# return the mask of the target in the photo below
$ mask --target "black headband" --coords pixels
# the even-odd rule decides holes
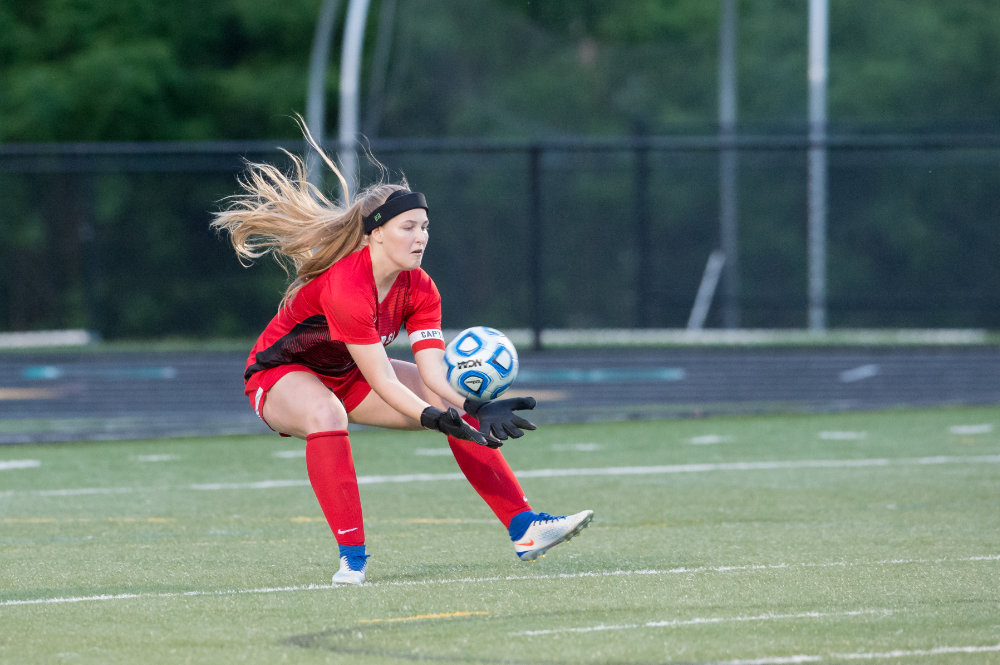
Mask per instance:
[[[365,234],[370,234],[373,230],[401,213],[418,208],[428,209],[424,194],[405,190],[397,190],[390,195],[383,204],[378,207],[370,214],[363,217],[364,229]]]

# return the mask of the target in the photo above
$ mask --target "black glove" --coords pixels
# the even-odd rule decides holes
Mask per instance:
[[[533,409],[537,403],[533,397],[519,397],[481,402],[466,399],[463,407],[466,412],[479,420],[479,431],[485,435],[501,440],[505,440],[509,437],[518,438],[524,435],[523,429],[532,430],[538,429],[534,424],[514,413],[515,410]]]
[[[462,419],[454,408],[449,408],[446,412],[432,406],[428,406],[422,413],[420,419],[420,425],[428,429],[435,429],[449,436],[471,441],[492,448],[499,448],[503,443],[487,432],[481,433],[472,427]]]

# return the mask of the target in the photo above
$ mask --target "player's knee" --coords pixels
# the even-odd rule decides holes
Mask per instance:
[[[346,413],[340,412],[330,407],[311,409],[308,413],[303,424],[305,429],[309,432],[333,431],[340,430],[346,430],[348,426],[348,419]]]

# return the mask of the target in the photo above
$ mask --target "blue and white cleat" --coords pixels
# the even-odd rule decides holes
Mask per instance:
[[[364,555],[358,556],[345,556],[340,557],[340,569],[333,575],[332,580],[333,585],[360,585],[366,582],[367,560],[368,557]]]
[[[511,523],[510,532],[517,556],[523,561],[533,561],[545,555],[549,549],[574,537],[589,525],[593,517],[593,510],[587,510],[567,516],[553,516],[546,513],[535,513],[527,511],[516,516]]]

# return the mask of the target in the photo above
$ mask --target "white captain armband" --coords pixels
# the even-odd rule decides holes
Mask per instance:
[[[412,348],[423,342],[436,341],[443,343],[444,339],[442,331],[434,329],[430,329],[426,330],[420,330],[409,333],[409,342]]]

